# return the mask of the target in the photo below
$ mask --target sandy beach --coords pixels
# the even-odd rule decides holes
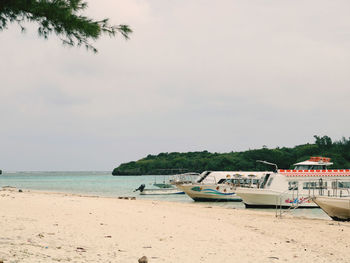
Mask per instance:
[[[350,223],[339,223],[331,220],[309,219],[287,215],[277,219],[272,213],[249,210],[230,209],[205,205],[138,200],[122,200],[115,198],[93,197],[69,194],[28,191],[18,192],[18,189],[3,189],[0,193],[0,260],[6,262],[137,262],[142,256],[146,256],[150,262],[350,262]]]

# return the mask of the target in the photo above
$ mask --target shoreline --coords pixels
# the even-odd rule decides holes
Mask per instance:
[[[285,215],[281,219],[268,212],[183,203],[146,200],[124,200],[111,197],[84,196],[75,194],[46,192],[29,190],[23,191],[4,189],[0,191],[0,260],[6,262],[135,262],[144,255],[151,262],[229,262],[238,257],[241,262],[350,262],[350,255],[346,252],[350,246],[350,223],[319,219],[314,219]]]

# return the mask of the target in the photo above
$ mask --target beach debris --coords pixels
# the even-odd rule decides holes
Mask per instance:
[[[145,246],[142,248],[152,248],[152,246]]]
[[[78,252],[86,252],[86,249],[82,247],[77,247],[76,250]]]
[[[148,260],[146,256],[143,256],[137,260],[139,261],[137,262],[142,263],[148,263]]]
[[[43,238],[45,236],[41,233],[40,233],[37,235],[39,238]]]
[[[110,235],[107,235],[103,237],[107,238],[112,238],[112,236]]]
[[[136,200],[136,197],[131,197],[119,196],[118,199],[129,200]]]
[[[118,249],[118,252],[126,252],[128,251],[124,250]]]
[[[279,260],[279,258],[274,256],[268,257],[270,259],[274,259]]]
[[[18,192],[23,192],[23,190],[21,189],[19,189]]]

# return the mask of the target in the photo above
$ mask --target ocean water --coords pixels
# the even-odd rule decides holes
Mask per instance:
[[[112,176],[110,172],[90,172],[25,172],[4,172],[0,177],[0,187],[11,186],[21,189],[73,193],[78,194],[93,195],[109,197],[117,197],[122,196],[135,197],[139,199],[157,200],[162,201],[192,203],[202,205],[203,203],[194,202],[191,198],[184,194],[176,195],[155,195],[153,196],[139,195],[139,192],[132,192],[142,184],[146,184],[146,188],[156,188],[152,185],[155,183],[169,182],[170,176]],[[320,209],[297,209],[292,212],[293,215],[302,216],[310,218],[314,218],[331,219]],[[205,204],[209,206],[221,206],[226,208],[245,209],[243,203],[239,202],[206,202]],[[255,209],[269,212],[275,214],[275,209]]]
[[[157,188],[152,185],[156,183],[169,182],[170,176],[112,176],[110,172],[36,172],[5,172],[0,177],[0,187],[11,186],[21,189],[36,190],[71,193],[112,197],[127,196],[129,197],[134,196],[140,199],[146,199],[172,201],[185,202],[192,202],[192,199],[185,195],[150,196],[139,195],[139,192],[133,192],[134,189],[138,188],[141,184],[145,184],[147,188]]]

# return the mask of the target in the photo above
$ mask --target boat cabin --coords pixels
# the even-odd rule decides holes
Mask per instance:
[[[329,166],[333,164],[334,163],[330,162],[330,158],[322,157],[310,157],[310,159],[305,161],[294,164],[295,167],[294,170],[324,170]]]
[[[249,187],[256,186],[264,179],[267,174],[273,173],[269,171],[261,172],[256,172],[252,171],[248,172],[244,171],[206,171],[199,175],[199,176],[195,183],[206,184],[232,184],[236,186],[241,186],[241,187],[245,186]]]

